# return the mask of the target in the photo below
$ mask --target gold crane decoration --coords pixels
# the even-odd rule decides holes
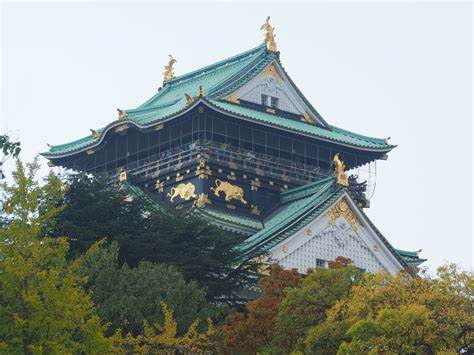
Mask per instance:
[[[277,50],[277,46],[275,40],[275,36],[276,36],[274,32],[275,28],[271,26],[269,22],[270,18],[270,16],[268,16],[265,22],[261,27],[260,29],[265,31],[264,41],[263,41],[266,45],[268,50],[272,52],[278,51]]]
[[[173,58],[171,54],[169,54],[168,59],[168,63],[165,67],[164,76],[164,81],[169,81],[173,79],[174,77],[174,73],[173,66],[177,61],[177,60]]]

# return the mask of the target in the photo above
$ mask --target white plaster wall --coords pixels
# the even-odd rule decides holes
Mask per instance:
[[[295,268],[303,274],[310,268],[316,267],[316,259],[322,259],[328,261],[333,260],[339,256],[350,258],[356,266],[370,272],[386,271],[392,274],[402,271],[403,267],[383,243],[376,233],[364,219],[348,196],[345,196],[347,202],[361,223],[356,231],[344,217],[338,217],[331,226],[327,217],[323,214],[270,250],[271,259],[288,269]]]

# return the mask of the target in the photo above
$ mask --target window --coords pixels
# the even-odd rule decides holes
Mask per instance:
[[[278,106],[278,98],[274,97],[271,97],[271,107],[273,108],[277,108]]]
[[[268,97],[269,99],[268,95],[262,94],[261,97],[261,103],[263,106],[267,106],[268,104]]]
[[[326,266],[326,261],[322,259],[316,259],[316,267],[325,268]]]

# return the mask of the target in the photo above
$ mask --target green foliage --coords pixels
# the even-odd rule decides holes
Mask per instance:
[[[69,175],[66,182],[67,190],[60,204],[65,206],[64,210],[56,215],[52,224],[47,226],[45,233],[57,237],[67,236],[70,244],[70,254],[72,258],[82,255],[96,242],[106,237],[110,240],[116,240],[121,246],[122,257],[131,265],[137,265],[141,259],[140,255],[136,255],[137,241],[142,234],[147,230],[147,220],[144,205],[139,201],[126,201],[127,193],[112,185],[108,184],[106,180],[83,174]]]
[[[119,266],[117,261],[119,245],[114,241],[108,248],[93,248],[82,261],[81,273],[88,278],[88,287],[92,293],[92,297],[97,306],[99,315],[104,322],[110,322],[113,331],[121,327],[123,334],[130,333],[134,335],[143,333],[143,320],[147,320],[151,324],[164,322],[164,318],[161,303],[164,302],[175,310],[175,319],[179,325],[178,333],[182,334],[198,319],[205,319],[212,315],[212,310],[205,297],[205,293],[194,281],[186,282],[175,267],[147,262],[141,262],[136,268],[131,268],[126,264]]]
[[[65,209],[55,217],[54,223],[46,232],[58,237],[68,236],[71,246],[71,255],[81,255],[94,243],[105,237],[110,241],[117,241],[120,247],[119,260],[133,267],[137,266],[141,260],[157,263],[165,263],[177,267],[187,281],[194,280],[206,290],[206,297],[210,302],[235,304],[241,301],[237,293],[243,286],[254,284],[255,278],[252,270],[243,268],[235,269],[234,265],[237,254],[233,247],[244,238],[221,230],[192,215],[170,211],[166,214],[153,211],[148,207],[148,203],[139,198],[127,199],[127,192],[109,184],[100,179],[84,175],[75,175],[70,177],[64,199]]]
[[[5,157],[7,157],[11,156],[15,158],[20,154],[21,150],[21,146],[19,142],[12,142],[9,137],[10,136],[4,135],[0,135],[0,150]]]
[[[143,259],[176,266],[182,273],[186,280],[195,280],[200,286],[205,288],[208,300],[215,303],[226,303],[230,305],[237,305],[241,300],[237,293],[247,286],[254,285],[257,279],[255,273],[256,265],[239,268],[235,268],[235,264],[238,254],[234,248],[244,237],[223,231],[192,214],[172,213],[166,215],[162,214],[155,214],[150,216],[149,220],[151,227],[149,232],[142,236],[140,240]]]
[[[309,330],[305,341],[307,353],[324,353],[328,342],[341,354],[373,353],[428,354],[454,352],[471,353],[474,349],[474,319],[472,305],[473,278],[472,273],[459,272],[452,264],[439,269],[437,278],[421,277],[413,277],[404,273],[393,276],[382,273],[374,275],[367,274],[362,283],[353,287],[348,295],[340,299],[328,312],[327,321]]]
[[[303,342],[307,329],[320,323],[326,319],[326,311],[332,307],[340,298],[348,294],[349,290],[361,280],[363,274],[360,270],[352,266],[348,266],[331,269],[326,269],[318,268],[310,272],[303,280],[299,287],[288,290],[280,305],[278,315],[276,319],[277,327],[277,334],[275,340],[278,345],[288,351],[292,350],[296,347],[301,351],[303,347]]]
[[[18,161],[16,170],[13,174],[13,184],[9,186],[5,183],[1,185],[2,198],[1,211],[4,223],[0,231],[0,352],[9,354],[50,353],[85,353],[98,354],[113,350],[112,341],[103,336],[105,328],[100,322],[91,300],[82,287],[83,279],[76,273],[76,264],[69,264],[66,259],[68,245],[64,239],[39,239],[39,233],[48,219],[61,210],[56,203],[62,193],[62,188],[54,176],[50,175],[42,186],[34,179],[38,168],[36,161],[25,165]]]
[[[215,339],[217,332],[213,325],[212,321],[208,318],[208,324],[207,331],[203,332],[198,331],[199,321],[193,322],[183,336],[178,336],[177,330],[178,326],[173,316],[173,311],[163,302],[160,303],[164,314],[163,326],[155,322],[151,327],[148,322],[144,321],[144,332],[135,337],[130,334],[123,338],[119,338],[119,342],[123,353],[128,354],[208,354],[215,353]]]

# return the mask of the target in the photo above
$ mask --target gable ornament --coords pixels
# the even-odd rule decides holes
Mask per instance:
[[[328,220],[329,225],[333,225],[336,220],[340,217],[342,217],[350,224],[354,231],[358,231],[359,226],[361,225],[360,222],[351,209],[345,200],[342,200],[337,203],[327,212],[326,211],[326,216]]]

